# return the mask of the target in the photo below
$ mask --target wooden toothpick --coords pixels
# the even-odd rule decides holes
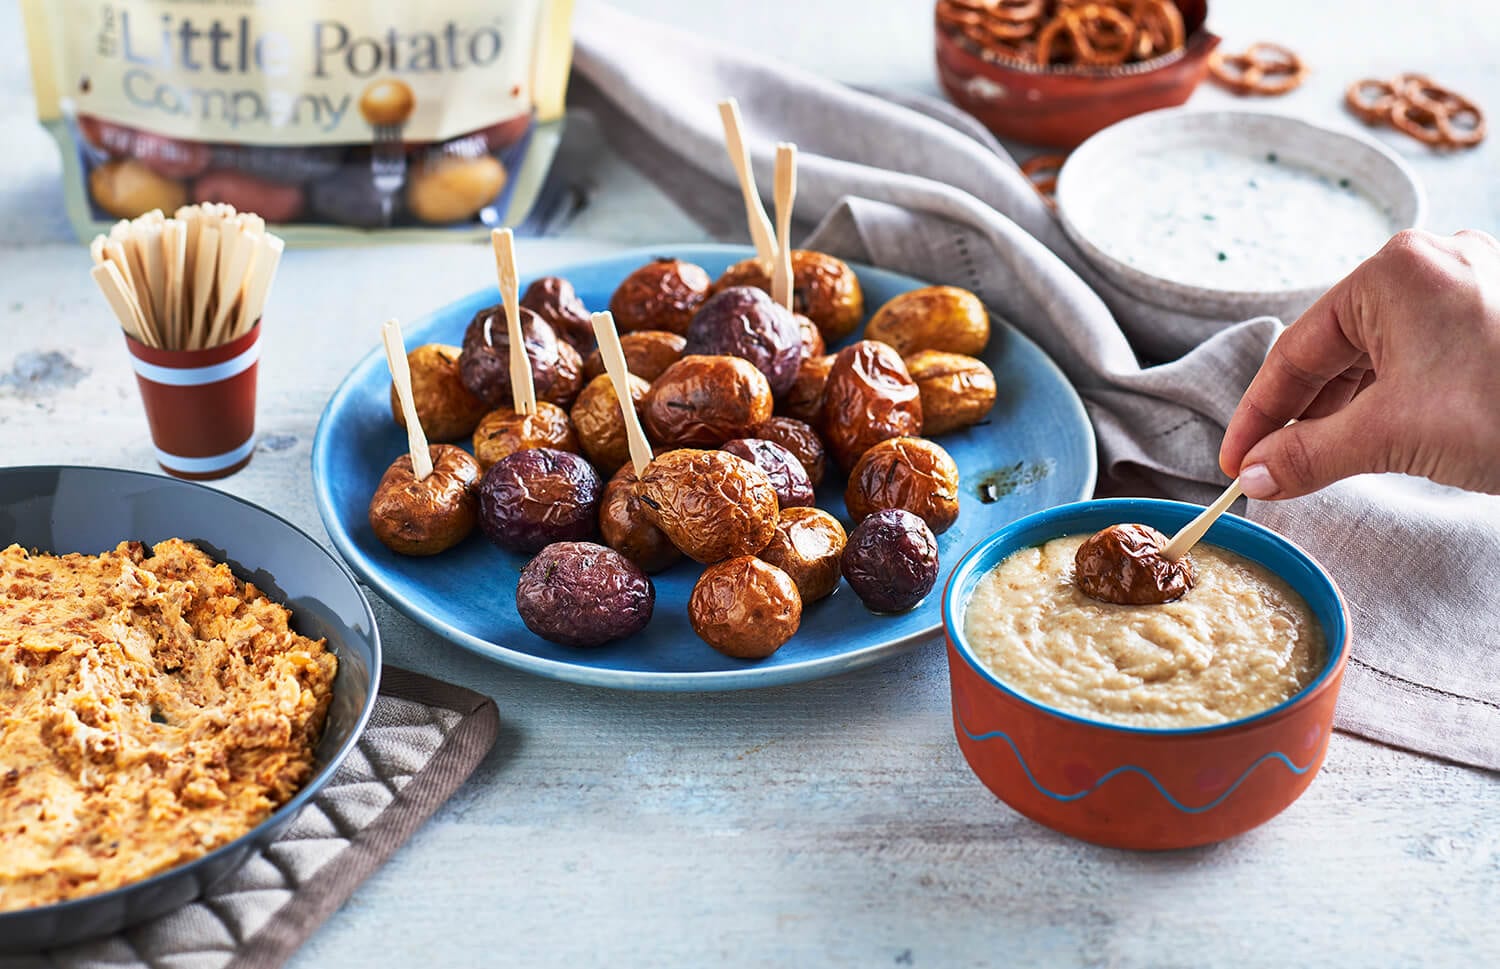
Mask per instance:
[[[416,479],[420,481],[429,476],[433,470],[428,443],[418,417],[411,385],[409,366],[398,321],[393,318],[383,323],[382,336],[389,367],[405,420],[408,437],[409,449]]]
[[[623,416],[632,463],[638,477],[643,475],[653,456],[651,447],[639,420],[629,388],[629,371],[612,313],[605,311],[591,314],[591,319],[603,362],[614,389]]]
[[[514,410],[519,414],[527,415],[535,413],[536,407],[534,384],[521,326],[517,274],[512,229],[492,229],[492,244],[495,254],[499,287],[504,305],[510,346],[510,372],[513,395]]]
[[[1170,562],[1176,562],[1186,554],[1203,536],[1214,523],[1242,493],[1239,478],[1236,478],[1221,496],[1175,534],[1163,548],[1161,554],[1163,558]]]
[[[745,143],[743,125],[736,99],[729,98],[719,102],[719,110],[725,133],[726,149],[739,181],[745,206],[749,232],[757,254],[757,259],[765,268],[771,265],[776,253],[776,243],[773,237],[772,227],[755,184],[749,151]]]
[[[783,142],[776,147],[774,197],[777,226],[777,250],[772,283],[772,298],[790,311],[792,310],[792,248],[790,236],[791,219],[796,190],[796,145]]]

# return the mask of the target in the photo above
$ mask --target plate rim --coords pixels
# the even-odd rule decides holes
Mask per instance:
[[[65,917],[73,912],[149,889],[170,879],[183,877],[188,869],[253,845],[256,838],[296,817],[315,798],[324,791],[362,739],[379,696],[384,666],[383,643],[374,609],[360,584],[359,577],[341,557],[335,554],[296,523],[248,499],[199,482],[137,469],[69,464],[31,464],[0,467],[0,476],[28,472],[78,472],[129,476],[207,492],[215,496],[242,504],[285,525],[337,568],[356,593],[369,624],[372,674],[370,689],[349,736],[324,765],[297,793],[249,830],[213,850],[149,876],[109,890],[46,905],[0,912],[0,926],[11,918]],[[234,870],[240,869],[249,859],[249,855]],[[207,889],[194,897],[201,898]]]
[[[788,685],[842,675],[940,637],[944,629],[941,614],[929,628],[843,653],[776,666],[704,671],[637,671],[585,666],[541,657],[507,646],[482,640],[410,604],[386,582],[379,570],[372,569],[335,512],[327,484],[332,433],[329,418],[335,402],[351,391],[351,379],[373,359],[384,355],[377,346],[356,361],[331,393],[320,414],[310,455],[314,501],[330,540],[352,570],[398,612],[444,640],[488,660],[544,678],[588,686],[633,691],[670,692],[716,692]],[[755,251],[748,245],[721,243],[675,243],[625,248],[592,259],[538,263],[521,278],[522,285],[541,275],[562,275],[590,269],[600,261],[639,259],[642,263],[661,256],[690,260],[706,256],[747,258]],[[1085,432],[1086,465],[1082,493],[1069,501],[1090,498],[1097,484],[1097,437],[1078,391],[1053,359],[1033,340],[993,309],[990,314],[1033,350],[1053,376],[1068,392],[1067,399]],[[411,331],[426,326],[438,315],[494,287],[480,287],[458,296],[407,324]],[[865,272],[902,278],[925,286],[934,284],[894,270],[848,261],[857,274]]]

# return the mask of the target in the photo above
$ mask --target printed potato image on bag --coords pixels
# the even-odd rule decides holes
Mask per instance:
[[[243,0],[23,0],[39,116],[62,148],[69,216],[82,237],[116,221],[197,202],[224,202],[261,215],[294,241],[332,240],[351,230],[396,230],[396,238],[423,232],[479,231],[523,221],[534,203],[559,140],[569,64],[572,0],[430,0],[426,2],[335,0],[248,3]]]

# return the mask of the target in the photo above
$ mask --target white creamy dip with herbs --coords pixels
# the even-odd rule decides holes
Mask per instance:
[[[1254,155],[1217,147],[1197,146],[1132,157],[1115,172],[1118,183],[1107,202],[1087,217],[1086,235],[1105,253],[1148,274],[1193,286],[1232,291],[1271,291],[1329,286],[1377,251],[1398,228],[1391,213],[1353,186],[1348,178],[1327,175],[1281,160],[1274,151]]]

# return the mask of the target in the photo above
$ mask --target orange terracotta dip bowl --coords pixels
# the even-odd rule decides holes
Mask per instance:
[[[954,569],[945,589],[943,607],[955,734],[962,753],[978,778],[1006,804],[1037,822],[1086,841],[1117,848],[1156,850],[1183,848],[1225,840],[1272,819],[1300,796],[1323,765],[1350,644],[1350,623],[1345,603],[1331,578],[1309,555],[1280,535],[1235,515],[1221,516],[1203,540],[1257,562],[1287,582],[1307,603],[1325,635],[1327,655],[1317,677],[1289,700],[1261,713],[1227,723],[1187,728],[1143,728],[1102,722],[1053,709],[1010,688],[978,659],[964,638],[965,609],[978,581],[1011,553],[1061,536],[1092,532],[1119,522],[1141,522],[1170,535],[1202,509],[1185,503],[1150,499],[1102,499],[1065,505],[1024,517],[974,547]]]
[[[1135,114],[1184,103],[1207,74],[1209,56],[1221,40],[1203,26],[1208,12],[1206,0],[1173,0],[1182,14],[1187,34],[1184,48],[1149,60],[1115,67],[1063,66],[1043,67],[986,53],[964,38],[939,27],[935,28],[937,69],[939,81],[950,99],[999,136],[1041,146],[1071,149],[1099,130]]]

